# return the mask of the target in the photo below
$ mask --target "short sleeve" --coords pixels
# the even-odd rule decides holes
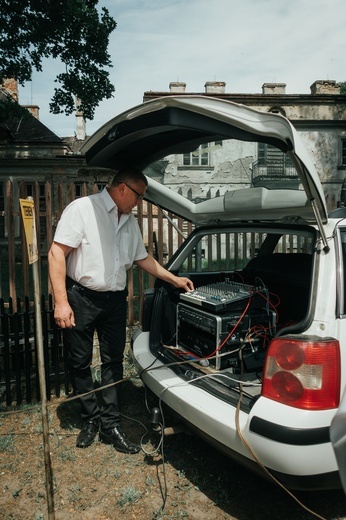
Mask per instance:
[[[66,207],[62,214],[58,224],[54,238],[54,241],[68,246],[74,248],[78,247],[82,240],[84,235],[84,226],[85,226],[79,202],[82,198],[74,201]]]

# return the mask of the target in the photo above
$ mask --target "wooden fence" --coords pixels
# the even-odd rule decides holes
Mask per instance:
[[[25,199],[28,194],[27,184],[23,182],[16,186],[9,179],[5,186],[5,198],[4,209],[0,208],[0,295],[5,301],[11,298],[14,311],[16,311],[18,298],[33,300],[33,285],[31,267],[28,262],[27,248],[19,202],[19,198]],[[47,254],[53,239],[55,229],[62,212],[67,204],[76,198],[75,186],[61,183],[53,187],[48,180],[44,185],[34,182],[32,193],[35,210],[37,239],[39,246],[39,271],[41,283],[41,290],[47,301],[52,292],[48,275]],[[149,253],[153,254],[162,265],[181,243],[183,239],[172,224],[168,222],[159,210],[145,201],[137,207],[136,216],[140,227]],[[133,325],[139,319],[141,311],[140,306],[144,289],[153,286],[154,280],[152,276],[148,276],[135,266],[128,271],[128,319],[129,325]],[[169,216],[179,229],[191,230],[191,225],[169,213]],[[98,191],[97,183],[90,187],[85,182],[81,189],[80,195],[85,196]]]
[[[25,199],[29,195],[33,197],[36,216],[36,230],[39,247],[39,272],[41,283],[41,291],[47,301],[52,292],[48,275],[47,254],[52,242],[56,227],[62,213],[67,204],[77,197],[75,183],[68,185],[61,182],[53,185],[50,181],[43,183],[14,183],[8,179],[2,191],[5,195],[0,201],[0,297],[6,301],[11,297],[14,311],[17,310],[18,296],[23,301],[26,296],[33,303],[33,284],[31,268],[28,262],[27,248],[19,202],[20,198]],[[148,251],[163,265],[181,244],[184,237],[192,231],[192,224],[170,213],[166,216],[155,206],[144,201],[136,207],[136,216]],[[148,275],[134,265],[128,272],[128,324],[133,325],[140,320],[142,297],[145,289],[154,285],[154,278]],[[226,262],[232,257],[234,261],[233,267],[241,266],[243,259],[254,256],[256,247],[254,234],[241,237],[236,233],[231,233],[227,240]],[[205,245],[209,268],[214,258],[220,259],[220,241],[213,245],[211,237]],[[98,191],[98,183],[85,183],[79,186],[78,196],[85,196]],[[262,237],[256,237],[259,244]],[[231,244],[234,250],[231,254]]]
[[[29,195],[33,197],[36,216],[36,230],[39,247],[39,275],[41,282],[42,301],[41,301],[47,389],[47,398],[52,393],[59,395],[60,389],[64,384],[66,394],[69,386],[63,338],[63,331],[56,327],[53,317],[54,305],[48,274],[47,255],[54,236],[54,232],[62,212],[68,202],[76,198],[75,186],[60,184],[53,186],[48,181],[44,185],[35,183],[30,194],[25,183],[14,185],[9,179],[6,183],[5,200],[0,201],[0,395],[4,397],[6,403],[28,401],[39,398],[34,320],[33,284],[31,268],[28,262],[27,248],[19,202],[19,198],[25,199]],[[192,232],[192,224],[168,213],[168,218],[154,206],[144,201],[137,206],[136,215],[148,251],[163,265],[181,244],[184,236]],[[204,263],[204,267],[207,271],[237,268],[241,268],[245,260],[249,260],[261,244],[263,238],[261,233],[246,233],[226,232],[215,237],[208,235],[200,252]],[[155,279],[134,265],[128,272],[128,326],[140,322],[142,297],[145,289],[153,286]],[[305,250],[306,244],[291,236],[282,240],[280,248],[299,251]],[[184,269],[191,273],[194,269],[199,270],[196,255],[191,254]],[[85,196],[98,191],[98,185],[88,186],[84,183],[78,195]]]

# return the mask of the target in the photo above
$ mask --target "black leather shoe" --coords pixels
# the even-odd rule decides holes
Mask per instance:
[[[140,452],[140,447],[132,442],[126,437],[125,433],[121,431],[117,426],[111,430],[107,431],[100,431],[99,436],[100,441],[107,444],[111,444],[119,451],[124,453],[133,454]]]
[[[99,421],[97,420],[92,420],[85,422],[85,423],[79,434],[77,438],[76,445],[76,447],[83,448],[90,446],[94,440],[96,436],[99,431]]]

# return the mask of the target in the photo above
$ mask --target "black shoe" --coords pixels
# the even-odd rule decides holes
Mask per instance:
[[[94,440],[96,436],[99,431],[99,421],[97,420],[92,420],[85,422],[85,423],[79,434],[77,438],[76,445],[76,447],[83,448],[90,446]]]
[[[140,447],[128,439],[124,433],[118,427],[114,427],[112,430],[104,431],[100,430],[99,437],[100,441],[107,444],[111,444],[119,451],[125,453],[134,454],[140,452]]]

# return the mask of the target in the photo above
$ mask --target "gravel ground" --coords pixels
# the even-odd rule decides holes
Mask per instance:
[[[163,519],[230,520],[268,519],[293,520],[333,519],[346,520],[346,498],[343,491],[296,493],[292,495],[286,490],[249,472],[210,447],[197,437],[184,433],[166,437],[160,447],[160,435],[151,430],[149,414],[146,409],[144,387],[135,374],[130,374],[129,379],[123,383],[123,412],[128,417],[123,420],[124,428],[130,438],[142,444],[142,450],[136,455],[122,454],[96,440],[89,448],[82,450],[74,447],[80,426],[78,401],[67,401],[65,397],[53,398],[48,404],[50,457],[54,492],[53,499],[54,510],[49,519],[66,520],[113,520],[117,518],[145,520]],[[11,412],[2,405],[0,419],[0,519],[5,520],[37,520],[48,519],[46,484],[40,404]],[[168,414],[166,419],[168,426],[171,419]]]

